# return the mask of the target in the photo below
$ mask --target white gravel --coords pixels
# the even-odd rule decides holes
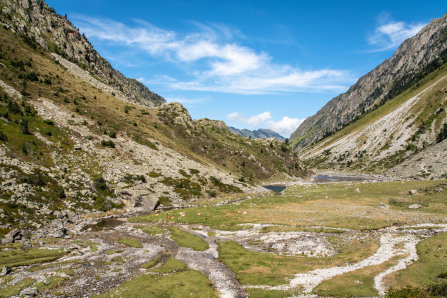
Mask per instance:
[[[389,260],[395,256],[403,254],[407,254],[411,255],[413,247],[419,241],[416,237],[412,235],[396,236],[390,233],[386,233],[381,236],[380,242],[380,246],[376,252],[371,256],[359,262],[353,264],[323,269],[317,269],[306,273],[296,274],[294,278],[290,280],[289,284],[277,286],[246,286],[253,288],[259,288],[275,290],[285,290],[294,289],[302,287],[304,293],[310,293],[319,284],[325,280],[327,280],[339,275],[343,274],[369,266],[379,265]],[[406,243],[403,249],[395,248],[395,245],[402,242]],[[408,265],[410,260],[409,261],[403,264]],[[414,257],[410,259],[413,261]]]

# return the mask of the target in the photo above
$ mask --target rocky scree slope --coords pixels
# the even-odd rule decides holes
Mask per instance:
[[[447,178],[447,154],[446,150],[447,126],[447,63],[441,67],[413,85],[413,86],[368,115],[314,145],[300,150],[300,155],[312,167],[323,169],[332,169],[378,173],[383,173],[388,176],[407,179],[438,179]]]
[[[40,238],[49,235],[62,237],[81,214],[126,207],[135,210],[151,210],[158,202],[164,206],[197,204],[202,199],[212,200],[226,193],[237,193],[254,190],[256,182],[267,179],[294,177],[304,177],[309,173],[290,148],[275,141],[248,140],[230,133],[223,122],[204,119],[193,121],[184,107],[177,103],[166,103],[157,108],[146,108],[114,96],[113,91],[103,86],[104,83],[78,65],[57,54],[44,51],[16,33],[8,27],[0,27],[0,234],[12,241],[21,237],[26,229],[41,229]]]
[[[447,61],[447,14],[442,17],[432,21],[413,37],[404,41],[392,57],[386,60],[370,72],[362,77],[346,92],[334,98],[313,116],[306,119],[291,136],[291,142],[294,148],[298,149],[315,143],[332,134],[367,114],[402,92]]]
[[[143,84],[134,79],[130,79],[125,77],[118,71],[113,68],[110,63],[100,56],[92,46],[83,34],[81,35],[68,19],[59,15],[42,0],[21,0],[17,1],[9,0],[2,0],[0,3],[1,14],[0,15],[0,24],[22,37],[26,42],[36,49],[55,53],[70,61],[75,63],[80,67],[91,74],[102,83],[114,89],[113,93],[118,97],[133,103],[148,107],[158,106],[166,101],[163,98],[147,89]]]

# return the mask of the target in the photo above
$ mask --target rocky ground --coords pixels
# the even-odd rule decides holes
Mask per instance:
[[[196,270],[205,275],[222,297],[241,297],[248,296],[244,288],[257,288],[278,290],[303,289],[304,294],[309,293],[321,282],[339,275],[366,267],[381,264],[396,256],[405,256],[395,265],[377,275],[375,279],[375,287],[382,296],[387,289],[383,283],[384,277],[409,265],[417,259],[416,244],[421,240],[447,230],[447,225],[443,224],[434,225],[425,223],[414,226],[385,228],[375,231],[373,235],[380,238],[380,246],[374,254],[356,263],[316,270],[295,275],[288,284],[277,286],[259,286],[241,285],[235,277],[234,273],[218,260],[217,241],[234,240],[250,250],[272,252],[291,255],[302,254],[315,257],[322,257],[338,253],[325,239],[329,233],[288,232],[260,234],[260,229],[266,225],[252,225],[246,229],[235,232],[220,231],[200,225],[175,224],[182,230],[201,236],[209,245],[209,249],[202,251],[196,251],[189,248],[181,247],[171,239],[169,233],[154,235],[143,232],[144,228],[153,225],[136,225],[128,222],[126,217],[119,215],[105,225],[95,224],[105,219],[85,219],[77,223],[77,230],[64,239],[55,243],[46,243],[42,240],[34,245],[43,245],[47,249],[65,249],[71,252],[56,261],[38,265],[16,267],[12,272],[7,274],[9,280],[0,287],[17,284],[26,279],[32,279],[36,282],[29,287],[22,289],[22,294],[37,295],[41,297],[52,297],[63,294],[79,297],[103,293],[136,276],[147,272],[142,265],[161,256],[165,258],[171,256],[185,263],[189,269]],[[64,280],[60,284],[38,293],[33,285],[41,283],[48,284],[54,276]],[[138,240],[142,244],[139,248],[118,244],[118,238],[130,237]],[[372,237],[370,233],[361,234],[355,231],[345,231],[355,237]],[[254,239],[258,239],[257,244],[249,243]]]
[[[446,172],[447,164],[447,139],[418,153],[410,159],[388,170],[385,175],[399,179],[445,179],[447,176]]]

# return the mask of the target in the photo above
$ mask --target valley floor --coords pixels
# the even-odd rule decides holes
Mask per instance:
[[[285,297],[305,295],[340,296],[384,296],[390,288],[417,287],[446,282],[447,272],[447,180],[433,181],[350,182],[292,185],[281,194],[269,193],[253,195],[229,204],[217,204],[166,211],[135,217],[127,217],[122,214],[85,218],[73,228],[73,233],[66,239],[45,238],[0,246],[0,266],[6,266],[0,279],[0,298],[21,294],[37,294],[43,297],[69,296],[130,297],[140,296],[205,297]]]

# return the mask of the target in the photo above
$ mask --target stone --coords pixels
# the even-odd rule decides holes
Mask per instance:
[[[15,229],[13,230],[7,234],[5,236],[2,242],[4,241],[4,243],[13,243],[17,240],[19,240],[23,237],[21,237],[21,231],[19,229]]]
[[[413,205],[409,205],[408,208],[409,209],[420,209],[421,207],[421,205],[419,204],[411,204]]]
[[[66,235],[67,229],[63,228],[61,229],[57,229],[53,231],[50,235],[51,237],[58,238],[64,238]]]
[[[4,265],[0,274],[2,276],[8,275],[11,271],[10,267],[9,269],[6,265]]]
[[[32,248],[32,244],[30,242],[26,242],[23,246],[24,249],[28,249]]]
[[[121,198],[127,208],[135,208],[139,209],[143,211],[153,211],[159,204],[159,200],[155,197],[150,195],[149,191],[142,189],[126,189],[117,191],[117,196]]]
[[[362,192],[358,189],[360,188],[356,188],[354,191],[357,193],[361,193]]]
[[[384,203],[380,203],[378,207],[381,209],[387,209],[390,207],[388,205]]]
[[[23,290],[20,292],[20,296],[25,296],[34,297],[38,295],[38,291],[36,287],[31,287],[33,288],[27,288]]]
[[[411,190],[407,193],[412,196],[413,196],[417,194],[419,192],[416,190]]]

